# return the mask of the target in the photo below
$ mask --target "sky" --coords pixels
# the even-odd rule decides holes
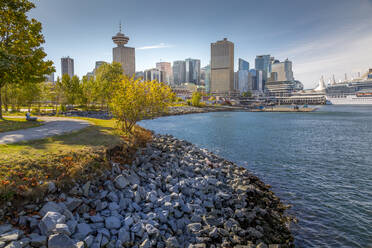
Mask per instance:
[[[62,0],[33,0],[37,6],[28,14],[42,23],[45,42],[44,46],[48,59],[53,61],[56,68],[55,76],[59,76],[61,69],[61,57],[69,56],[74,59],[75,73],[80,77],[93,70],[96,61],[112,62],[112,49],[115,45],[110,38],[118,32],[120,20],[123,27],[123,33],[130,38],[127,46],[136,48],[136,71],[153,68],[156,62],[163,61],[171,62],[188,58],[200,59],[202,66],[208,65],[210,58],[210,43],[227,38],[235,44],[235,69],[239,57],[250,62],[250,68],[254,67],[255,55],[268,54],[280,60],[288,59],[292,61],[295,80],[301,81],[306,88],[314,88],[322,75],[328,81],[334,73],[336,80],[345,78],[345,72],[349,78],[356,77],[358,72],[364,73],[368,68],[372,68],[372,0],[223,0]]]

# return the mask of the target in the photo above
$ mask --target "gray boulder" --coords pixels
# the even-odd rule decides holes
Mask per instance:
[[[64,234],[54,234],[49,237],[48,244],[48,248],[76,248],[75,245],[74,241]]]
[[[60,206],[54,202],[47,202],[42,208],[39,212],[41,216],[43,216],[48,212],[57,212],[61,213],[62,209],[61,206]]]
[[[122,175],[120,175],[116,177],[114,181],[115,186],[119,189],[124,189],[128,184],[129,186],[129,181]]]
[[[38,247],[42,247],[40,246],[46,245],[47,236],[46,238],[46,236],[42,236],[35,233],[33,233],[29,235],[30,241],[31,246]]]
[[[65,216],[57,212],[47,212],[40,222],[39,225],[40,230],[43,235],[50,235],[55,228],[57,224],[61,223],[65,223]]]
[[[121,227],[121,222],[119,218],[115,216],[110,216],[105,219],[105,227],[109,229],[117,229]]]

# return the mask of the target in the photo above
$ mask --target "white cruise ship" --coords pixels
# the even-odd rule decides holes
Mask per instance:
[[[372,105],[372,69],[369,69],[369,71],[363,78],[356,80],[349,81],[345,81],[340,83],[335,83],[335,80],[325,89],[326,95],[327,104],[344,105]]]

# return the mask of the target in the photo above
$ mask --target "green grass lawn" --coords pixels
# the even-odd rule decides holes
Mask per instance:
[[[5,132],[12,131],[20,129],[24,129],[34,127],[41,126],[43,123],[40,121],[26,121],[26,119],[24,118],[3,118],[5,119],[0,119],[0,133]]]
[[[62,187],[64,185],[70,185],[72,179],[86,180],[93,177],[109,164],[105,161],[106,149],[116,145],[123,144],[125,140],[130,144],[134,140],[128,138],[117,131],[114,120],[102,120],[87,118],[82,118],[90,121],[93,125],[73,133],[51,137],[45,139],[6,145],[0,145],[0,200],[6,200],[23,197],[35,197],[35,193],[41,192],[46,186],[45,181],[53,180]],[[137,139],[142,139],[145,143],[151,139],[151,133],[139,127],[135,127],[138,131]]]

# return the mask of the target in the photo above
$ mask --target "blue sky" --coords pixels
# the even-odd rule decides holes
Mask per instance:
[[[293,61],[294,77],[303,82],[306,88],[314,87],[322,75],[327,79],[335,73],[336,79],[344,77],[344,73],[348,73],[348,77],[356,76],[357,72],[363,72],[372,66],[372,0],[244,0],[130,0],[33,0],[38,7],[29,14],[42,22],[46,42],[44,46],[48,56],[55,64],[57,72],[56,76],[60,75],[60,57],[69,56],[75,59],[75,73],[81,77],[93,69],[95,61],[103,60],[111,63],[113,43],[111,37],[118,31],[119,21],[123,23],[123,32],[131,38],[127,46],[136,47],[136,71],[154,67],[157,61],[172,61],[190,57],[201,59],[202,66],[208,64],[210,59],[210,43],[226,37],[235,43],[235,65],[239,57],[245,59],[254,67],[254,57],[259,54],[269,54],[281,60],[288,58]]]

